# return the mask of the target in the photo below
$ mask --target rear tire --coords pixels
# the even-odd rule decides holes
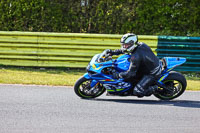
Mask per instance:
[[[187,82],[184,76],[180,73],[173,71],[171,72],[170,72],[169,76],[163,81],[162,82],[173,92],[170,92],[166,90],[163,88],[159,87],[159,91],[158,92],[154,94],[154,96],[162,100],[171,100],[176,98],[183,94],[186,89],[187,83]]]
[[[101,83],[98,82],[92,89],[90,86],[90,84],[92,80],[89,80],[84,77],[80,77],[82,78],[78,79],[76,83],[75,82],[74,90],[76,94],[77,95],[82,98],[87,99],[91,98],[95,98],[103,94],[105,91],[106,90]]]

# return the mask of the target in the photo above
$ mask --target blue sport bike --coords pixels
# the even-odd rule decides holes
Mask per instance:
[[[104,51],[103,53],[94,55],[87,67],[87,73],[86,73],[75,83],[74,90],[77,95],[82,98],[95,98],[101,95],[107,90],[107,94],[109,95],[126,96],[133,96],[132,93],[134,86],[138,83],[139,79],[132,82],[126,81],[122,78],[118,79],[113,79],[112,74],[117,72],[117,73],[121,72],[126,71],[129,69],[130,61],[129,63],[130,55],[126,54],[120,56],[116,59],[112,59],[112,56],[107,55]],[[185,91],[187,84],[185,77],[180,73],[172,70],[176,67],[186,62],[186,58],[174,57],[163,57],[165,58],[161,59],[162,65],[162,73],[160,79],[154,82],[156,83],[154,84],[158,86],[158,89],[152,94],[156,97],[162,100],[171,100],[180,96]]]

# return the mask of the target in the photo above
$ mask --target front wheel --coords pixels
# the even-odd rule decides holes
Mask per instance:
[[[154,94],[154,96],[162,100],[171,100],[176,98],[183,94],[183,93],[186,89],[187,83],[185,77],[181,74],[177,72],[173,71],[169,73],[169,75],[163,82],[166,88],[167,86],[168,90],[165,89],[161,87],[159,87],[159,91],[158,92]]]
[[[98,82],[95,86],[91,88],[90,85],[92,80],[89,80],[84,77],[80,77],[82,78],[78,79],[76,83],[75,82],[74,90],[77,95],[82,98],[95,98],[101,95],[105,92],[105,89],[102,84]]]

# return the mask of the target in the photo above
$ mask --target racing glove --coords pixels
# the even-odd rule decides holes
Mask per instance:
[[[112,53],[112,50],[111,49],[108,49],[104,50],[105,53],[110,55],[111,57]]]

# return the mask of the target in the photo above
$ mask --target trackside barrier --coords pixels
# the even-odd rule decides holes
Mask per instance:
[[[120,39],[123,35],[103,34],[96,34],[74,33],[58,33],[36,32],[32,32],[0,31],[0,65],[19,66],[45,67],[58,67],[81,68],[85,68],[93,55],[101,52],[106,49],[120,49]],[[183,71],[200,71],[200,37],[168,36],[149,36],[139,35],[139,41],[148,44],[154,52],[159,58],[166,57],[183,57],[187,58],[187,62],[183,65],[176,68],[176,70]]]
[[[187,71],[200,72],[200,37],[193,37],[175,36],[158,36],[158,43],[157,56],[161,58],[164,57],[168,56],[171,57],[184,57],[188,60],[184,64],[176,68],[176,70],[181,71]]]
[[[120,49],[120,39],[122,35],[97,34],[70,33],[55,33],[33,32],[12,32],[0,31],[0,65],[21,66],[44,67],[58,67],[81,68],[85,68],[93,55],[101,52],[106,49]],[[152,48],[154,52],[157,48],[157,44],[158,36],[143,36],[139,36],[139,40],[148,44]]]

